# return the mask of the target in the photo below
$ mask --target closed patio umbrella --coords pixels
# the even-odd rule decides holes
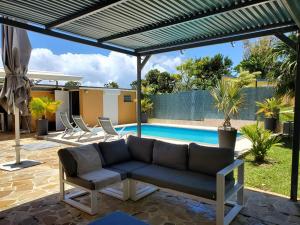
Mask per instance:
[[[20,164],[20,113],[23,115],[27,115],[29,110],[28,109],[28,105],[30,97],[30,81],[26,76],[28,68],[28,65],[31,53],[31,45],[26,30],[21,29],[5,25],[2,25],[2,58],[4,69],[6,74],[4,84],[0,94],[0,98],[2,105],[6,108],[8,113],[14,113],[15,117],[15,140],[16,160],[16,164]]]

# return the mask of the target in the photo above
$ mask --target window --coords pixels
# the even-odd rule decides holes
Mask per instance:
[[[131,95],[124,95],[124,102],[132,102],[132,100]]]

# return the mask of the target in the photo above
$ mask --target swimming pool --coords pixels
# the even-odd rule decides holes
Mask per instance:
[[[197,129],[189,128],[175,127],[171,126],[149,125],[142,125],[142,135],[149,136],[165,138],[173,139],[191,142],[198,142],[210,144],[218,144],[218,132],[214,130]],[[136,124],[131,126],[126,126],[125,131],[132,132],[136,132],[137,128]],[[121,127],[117,128],[115,130],[119,130],[123,128]],[[240,134],[237,135],[240,136]]]

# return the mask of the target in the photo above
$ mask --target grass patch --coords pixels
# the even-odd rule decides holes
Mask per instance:
[[[267,162],[262,164],[253,163],[253,156],[250,154],[244,156],[245,164],[245,186],[252,187],[289,196],[290,194],[291,165],[291,161],[292,153],[291,149],[280,147],[273,147],[269,152],[267,158]],[[298,197],[300,197],[300,187],[298,187]]]

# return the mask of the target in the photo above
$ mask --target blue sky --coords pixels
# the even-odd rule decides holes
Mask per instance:
[[[90,86],[101,86],[110,81],[115,81],[119,83],[121,87],[128,88],[130,83],[135,79],[135,57],[109,51],[52,37],[31,32],[29,32],[29,37],[33,48],[29,68],[31,70],[38,70],[60,72],[73,75],[79,75],[83,77],[82,84]],[[155,68],[173,73],[176,72],[174,68],[187,58],[207,56],[213,56],[218,53],[228,56],[233,60],[234,65],[238,64],[241,60],[243,56],[243,42],[235,42],[234,47],[229,43],[204,47],[184,50],[182,55],[179,51],[155,55],[147,64],[143,71],[143,75],[151,69]]]

